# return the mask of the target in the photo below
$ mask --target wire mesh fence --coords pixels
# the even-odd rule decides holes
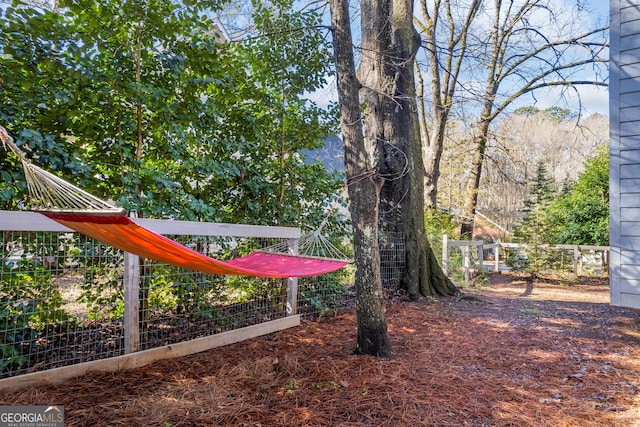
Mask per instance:
[[[402,233],[394,232],[382,231],[379,238],[380,256],[381,263],[380,267],[383,289],[396,290],[401,286],[401,280],[405,265],[405,243]]]
[[[139,268],[139,311],[140,349],[147,349],[237,329],[284,317],[286,313],[287,291],[287,279],[279,279],[213,275],[196,272],[164,264],[141,260]],[[274,239],[206,236],[180,236],[167,236],[188,247],[217,259],[225,260],[244,255],[255,249],[273,244]]]
[[[24,231],[12,231],[3,217],[0,247],[0,352],[2,359],[0,378],[119,356],[135,351],[151,349],[208,336],[278,319],[296,312],[309,319],[334,314],[353,306],[353,268],[348,266],[340,271],[320,276],[298,279],[292,298],[290,280],[234,276],[208,275],[135,257],[136,285],[134,316],[131,315],[131,298],[127,303],[127,254],[76,233],[57,231],[41,232],[30,226]],[[168,237],[194,250],[221,260],[231,259],[261,248],[284,242],[289,239],[222,236],[170,235]],[[352,253],[350,236],[337,236],[336,243],[349,257]],[[136,324],[136,338],[130,338],[132,318]]]
[[[117,323],[105,324],[98,315],[100,311],[113,311],[109,303],[117,292],[114,287],[107,289],[103,286],[117,280],[121,257],[118,252],[73,233],[15,232],[5,230],[2,234],[2,265],[0,271],[0,353],[2,357],[0,377],[38,370],[105,357],[110,357],[122,354],[118,330],[123,327]],[[100,283],[105,291],[101,299],[90,301],[89,297],[93,283]]]
[[[132,351],[145,350],[212,335],[282,318],[296,312],[308,318],[334,313],[352,305],[348,290],[353,273],[350,268],[322,276],[298,279],[296,297],[291,298],[291,280],[234,276],[209,275],[137,258],[136,270],[137,293],[135,297],[136,345],[128,343],[127,326],[133,316],[127,317],[126,272],[128,254],[73,232],[14,231],[2,220],[0,249],[0,378],[8,377],[127,354]],[[170,235],[171,239],[202,253],[223,260],[245,255],[255,249],[270,246],[288,239],[284,238],[178,235]]]

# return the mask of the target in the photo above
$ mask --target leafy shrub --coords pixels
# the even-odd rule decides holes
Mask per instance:
[[[28,352],[33,345],[38,333],[29,326],[29,319],[36,314],[36,305],[34,299],[23,302],[16,303],[3,297],[0,301],[0,338],[2,338],[0,345],[0,355],[2,359],[0,362],[0,372],[6,370],[13,370],[16,366],[19,370],[28,360],[23,354]]]
[[[349,274],[348,268],[343,270],[316,277],[300,279],[299,287],[298,304],[299,307],[306,307],[306,312],[321,316],[327,316],[342,308],[348,299],[356,296],[354,295],[349,295],[346,280]]]
[[[0,370],[11,369],[16,366],[20,368],[28,360],[24,355],[29,353],[34,346],[38,333],[48,325],[74,321],[62,308],[63,300],[57,285],[52,282],[52,273],[50,268],[43,265],[43,256],[42,233],[31,242],[25,244],[20,238],[3,242],[0,270],[0,351],[2,358]]]
[[[121,285],[124,271],[124,267],[115,267],[108,262],[102,265],[95,263],[85,270],[81,296],[78,301],[87,304],[89,311],[88,315],[90,320],[121,319],[124,313],[124,297],[123,288]]]

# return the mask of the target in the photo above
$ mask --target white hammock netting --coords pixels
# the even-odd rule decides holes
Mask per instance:
[[[125,215],[126,211],[122,208],[113,205],[96,197],[51,173],[42,169],[28,161],[25,155],[17,146],[4,128],[0,127],[0,137],[6,150],[7,147],[20,158],[28,188],[32,210],[36,211],[82,213],[90,213],[94,215]]]

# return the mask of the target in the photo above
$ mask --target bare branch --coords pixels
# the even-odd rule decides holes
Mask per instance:
[[[521,56],[519,60],[513,62],[506,68],[503,71],[496,79],[498,83],[500,82],[509,75],[517,68],[521,66],[530,59],[538,57],[539,54],[545,51],[556,47],[565,45],[568,46],[586,46],[581,40],[598,33],[602,33],[608,29],[608,27],[601,27],[567,40],[561,40],[550,42],[539,47],[526,54]],[[589,43],[592,46],[606,47],[606,44]]]

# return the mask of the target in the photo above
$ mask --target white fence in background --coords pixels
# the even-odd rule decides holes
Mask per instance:
[[[600,266],[596,270],[603,274],[608,273],[609,257],[609,246],[581,245],[539,245],[497,242],[493,243],[486,243],[480,240],[470,240],[464,241],[450,240],[446,234],[442,236],[442,265],[444,273],[448,275],[450,271],[450,260],[451,248],[459,248],[461,252],[461,266],[464,282],[470,282],[474,269],[482,268],[496,272],[510,269],[507,260],[509,253],[513,256],[527,257],[527,253],[535,249],[546,251],[555,251],[568,255],[572,264],[571,271],[577,275],[585,274],[585,264]]]

